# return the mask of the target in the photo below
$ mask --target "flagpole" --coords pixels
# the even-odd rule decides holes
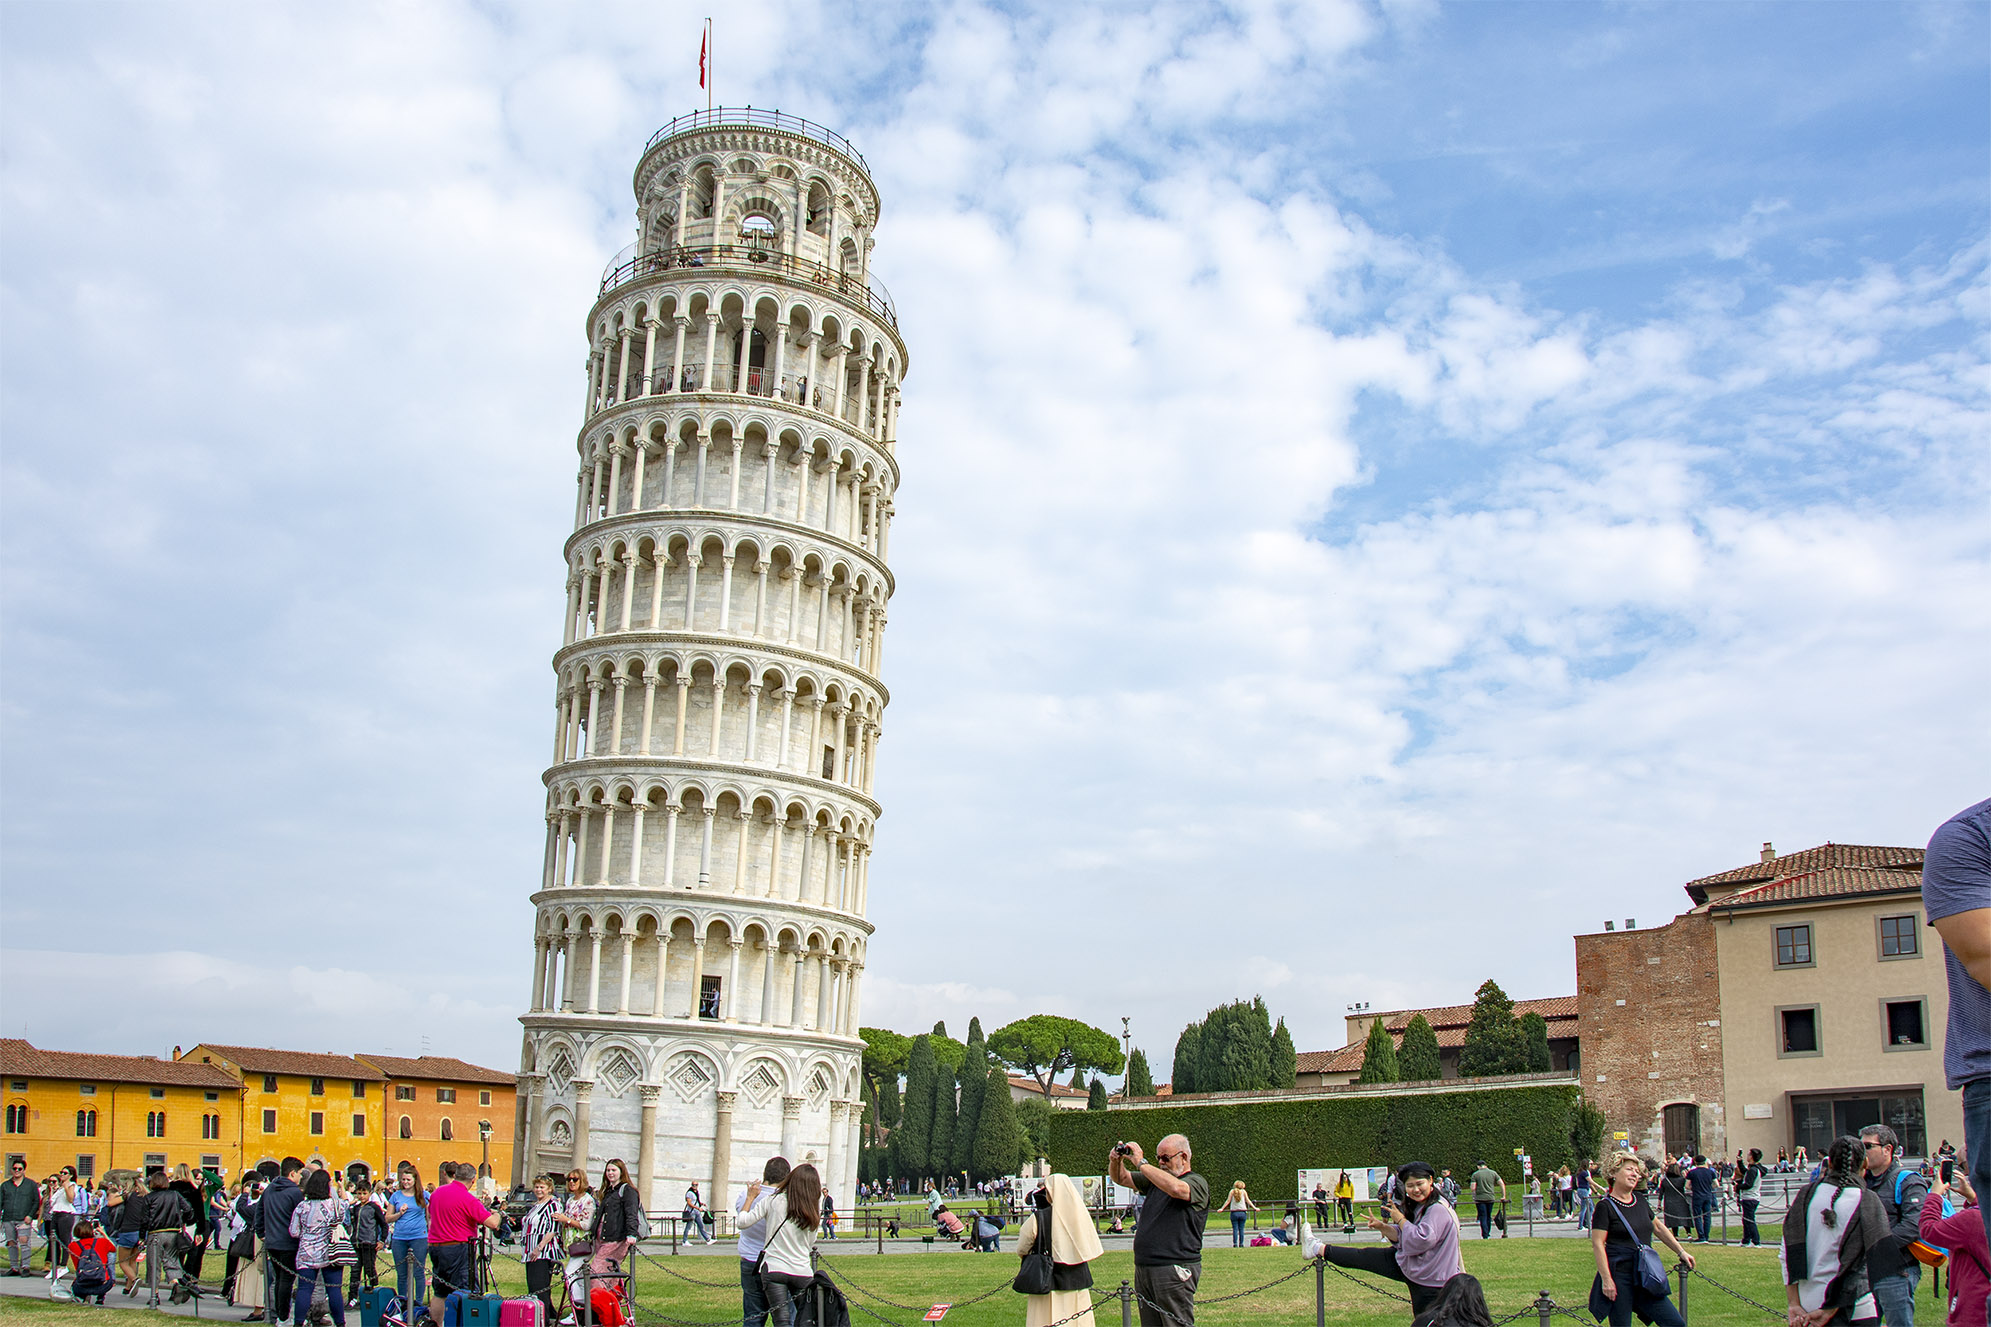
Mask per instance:
[[[713,61],[713,26],[711,17],[706,18],[706,43],[708,52],[707,69],[708,113],[714,109],[714,72],[716,67]]]

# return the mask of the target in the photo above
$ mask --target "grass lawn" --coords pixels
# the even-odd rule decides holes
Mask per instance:
[[[1018,1262],[1008,1249],[996,1256],[937,1250],[880,1257],[829,1253],[825,1260],[865,1289],[846,1293],[897,1327],[916,1327],[928,1305],[945,1302],[961,1305],[945,1317],[950,1327],[1011,1327],[1021,1319],[1023,1300],[1006,1288]],[[1465,1242],[1466,1269],[1482,1280],[1496,1318],[1523,1308],[1544,1288],[1560,1304],[1582,1313],[1594,1267],[1587,1242],[1575,1240]],[[1303,1267],[1296,1252],[1285,1248],[1237,1249],[1206,1249],[1198,1324],[1238,1324],[1269,1321],[1312,1322],[1315,1277],[1310,1270],[1261,1294],[1219,1305],[1207,1300],[1258,1286]],[[636,1291],[640,1307],[696,1324],[738,1321],[737,1261],[720,1257],[665,1257],[638,1260]],[[1362,1276],[1360,1285],[1330,1271],[1326,1278],[1326,1319],[1343,1327],[1406,1327],[1409,1307],[1373,1293],[1364,1286],[1399,1287]],[[1707,1272],[1769,1305],[1783,1303],[1774,1250],[1715,1247],[1696,1251]],[[1693,1327],[1767,1327],[1770,1317],[1696,1281],[1690,1291],[1689,1320]],[[82,1321],[105,1322],[98,1310],[0,1297],[0,1320],[29,1327],[80,1327]],[[1110,1290],[1132,1276],[1131,1254],[1114,1250],[1094,1263],[1095,1292]],[[523,1294],[523,1268],[502,1258],[495,1265],[500,1294]],[[1112,1301],[1097,1308],[1099,1327],[1116,1327],[1120,1307]],[[206,1314],[214,1321],[236,1322],[240,1313],[220,1307]],[[690,1277],[718,1285],[695,1286],[669,1276],[658,1264]],[[855,1327],[881,1327],[877,1320],[852,1308]],[[979,1304],[965,1303],[999,1285],[1003,1290]],[[118,1313],[159,1319],[146,1309]]]

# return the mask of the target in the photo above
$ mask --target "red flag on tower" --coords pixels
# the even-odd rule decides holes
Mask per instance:
[[[699,85],[703,90],[707,85],[708,45],[709,41],[709,21],[708,27],[701,37],[701,47],[699,59]]]

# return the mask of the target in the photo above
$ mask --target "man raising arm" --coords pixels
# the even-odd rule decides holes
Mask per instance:
[[[1194,1327],[1195,1289],[1200,1276],[1202,1247],[1209,1200],[1208,1181],[1192,1169],[1190,1144],[1184,1136],[1175,1133],[1160,1140],[1154,1165],[1145,1162],[1139,1143],[1123,1143],[1109,1155],[1109,1175],[1113,1182],[1134,1187],[1145,1196],[1134,1242],[1135,1282],[1142,1327]]]

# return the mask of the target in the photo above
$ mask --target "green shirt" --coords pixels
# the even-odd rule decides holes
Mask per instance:
[[[1489,1168],[1483,1167],[1474,1172],[1471,1179],[1474,1202],[1497,1202],[1501,1195],[1503,1184],[1502,1178]]]

